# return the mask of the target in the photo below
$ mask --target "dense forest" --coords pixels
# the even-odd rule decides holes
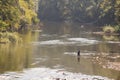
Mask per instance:
[[[103,26],[107,25],[107,29],[106,27],[103,31],[112,32],[116,31],[116,32],[120,33],[120,0],[8,0],[0,0],[0,31],[3,32],[7,32],[5,31],[12,32],[16,32],[30,28],[31,28],[30,26],[34,25],[39,23],[39,20],[44,21],[64,21],[77,22],[85,24],[91,24]],[[3,33],[0,33],[0,35],[3,35]]]
[[[54,20],[52,21],[61,20],[70,20],[79,22],[84,23],[91,23],[108,24],[119,24],[120,22],[120,0],[40,0],[39,3],[39,14],[38,14],[40,19],[45,20]]]
[[[41,20],[46,20],[59,21],[63,20],[62,21],[68,20],[75,21],[83,23],[95,23],[103,25],[104,24],[120,24],[120,0],[33,0],[8,0],[10,1],[4,0],[0,0],[0,30],[19,30],[26,26],[27,25],[34,24],[38,22],[37,16],[36,12],[38,11],[38,15]],[[37,8],[38,6],[38,10]],[[37,5],[38,4],[40,5]]]
[[[15,31],[20,30],[26,27],[27,25],[36,24],[37,21],[38,23],[37,15],[35,11],[36,11],[36,6],[35,4],[37,0],[33,1],[35,0],[0,0],[0,30],[3,31],[7,30],[10,31]]]

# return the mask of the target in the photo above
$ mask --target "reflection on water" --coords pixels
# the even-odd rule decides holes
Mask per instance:
[[[41,33],[37,31],[29,32],[25,35],[26,34],[20,36],[22,36],[24,40],[24,44],[20,45],[0,45],[0,72],[2,73],[8,71],[19,71],[30,67],[37,68],[45,67],[53,69],[63,69],[66,71],[74,72],[77,73],[81,73],[89,75],[96,75],[110,78],[114,78],[116,80],[118,79],[119,80],[120,72],[112,68],[104,68],[103,65],[104,63],[104,65],[109,62],[111,58],[112,60],[114,55],[114,59],[113,62],[117,62],[120,63],[120,56],[119,58],[120,52],[120,42],[119,44],[120,38],[118,37],[117,37],[114,42],[113,39],[109,41],[106,40],[104,36],[98,35],[88,34],[91,32],[99,28],[97,28],[89,26],[89,27],[84,25],[82,28],[81,25],[76,23],[71,24],[61,23],[53,23],[47,22],[43,28],[42,26],[42,31]],[[80,50],[81,50],[80,57],[77,57],[77,51]],[[117,40],[117,44],[116,42]]]
[[[34,40],[35,41],[37,33],[33,33],[33,35],[31,32],[27,32],[27,34],[25,35],[19,35],[22,36],[24,38],[24,42],[23,43],[25,44],[12,44],[14,45],[10,44],[4,44],[6,45],[0,44],[0,73],[2,73],[8,71],[19,71],[24,69],[25,68],[29,68],[31,63],[32,55],[32,45],[29,44],[30,42]],[[33,36],[34,35],[36,36]],[[38,36],[37,37],[38,39]]]
[[[31,57],[31,50],[27,50],[27,45],[26,48],[22,48],[24,47],[19,45],[12,46],[14,45],[0,45],[0,73],[3,73],[5,71],[19,71],[23,69],[24,68],[28,68],[30,66],[31,60],[30,61]]]
[[[120,41],[119,36],[107,35],[103,35],[103,39],[108,41]],[[119,42],[119,43],[120,43],[120,42]]]
[[[60,39],[56,40],[51,40],[38,42],[33,42],[34,45],[44,45],[42,46],[47,45],[90,45],[98,43],[100,41],[95,40],[91,40],[84,38],[65,38],[67,39],[62,39],[58,40]]]

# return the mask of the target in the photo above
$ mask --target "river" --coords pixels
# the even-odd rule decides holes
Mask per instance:
[[[23,44],[13,44],[15,45],[7,44],[6,45],[0,44],[0,80],[120,80],[120,38],[119,36],[105,35],[98,35],[92,34],[92,32],[101,30],[101,27],[97,27],[85,25],[77,23],[61,22],[63,23],[55,22],[46,22],[48,23],[44,23],[44,27],[41,27],[41,31],[37,30],[29,31],[20,35],[23,39]],[[77,53],[80,49],[80,57],[77,57]]]

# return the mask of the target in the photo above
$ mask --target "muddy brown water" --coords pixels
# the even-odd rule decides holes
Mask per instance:
[[[102,35],[95,35],[91,34],[91,32],[100,30],[102,28],[92,26],[77,24],[79,23],[69,23],[61,22],[63,23],[53,22],[48,22],[43,25],[45,26],[41,28],[42,32],[41,32],[37,30],[31,31],[26,34],[22,34],[20,35],[24,40],[23,44],[19,44],[13,45],[8,44],[4,45],[0,44],[0,71],[1,75],[7,74],[6,73],[10,76],[12,72],[16,72],[21,74],[22,71],[26,70],[30,73],[35,73],[37,74],[37,67],[39,72],[39,68],[49,68],[54,70],[61,69],[73,73],[81,73],[83,74],[93,76],[91,75],[106,77],[111,79],[120,80],[120,71],[110,68],[104,68],[105,64],[107,64],[107,62],[120,62],[120,57],[119,59],[120,53],[120,38],[119,36],[115,36],[109,35],[110,36]],[[80,56],[78,59],[77,54],[78,50],[80,50]],[[33,69],[36,68],[35,72],[34,70],[30,72],[28,69]],[[117,56],[119,58],[111,58]],[[27,77],[23,77],[25,78],[23,80],[27,79]],[[26,75],[27,75],[27,71],[26,72],[25,76]]]

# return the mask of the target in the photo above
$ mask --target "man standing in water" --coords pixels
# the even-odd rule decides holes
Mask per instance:
[[[77,56],[80,57],[80,50],[77,52]]]
[[[77,59],[79,63],[80,61],[80,49],[77,53]]]

